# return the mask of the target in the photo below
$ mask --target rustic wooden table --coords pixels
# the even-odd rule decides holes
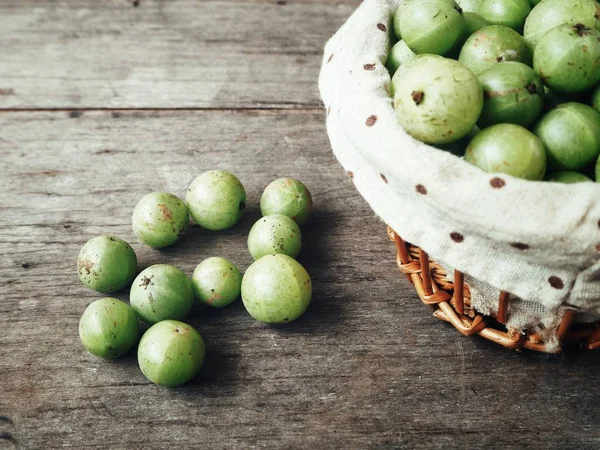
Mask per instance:
[[[557,357],[530,353],[515,354],[476,338],[465,338],[433,318],[395,267],[393,246],[387,239],[384,227],[355,190],[330,152],[316,85],[323,44],[360,2],[356,0],[139,0],[1,0],[0,17],[0,449],[83,448],[325,448],[600,448],[598,420],[600,352]],[[316,210],[304,230],[305,244],[301,259],[314,280],[314,302],[303,318],[284,327],[267,327],[250,319],[240,302],[223,310],[202,311],[189,319],[205,338],[208,350],[204,371],[191,384],[173,391],[152,385],[139,371],[134,353],[112,363],[88,355],[78,340],[78,320],[86,305],[101,296],[84,288],[76,277],[75,262],[80,245],[97,234],[113,234],[132,242],[142,266],[162,262],[175,264],[190,273],[198,262],[209,255],[224,255],[245,269],[251,261],[244,243],[249,227],[259,216],[258,203],[262,188],[271,180],[284,174],[302,179],[314,193]],[[239,175],[249,193],[249,208],[242,222],[230,232],[210,233],[194,228],[180,244],[160,252],[137,244],[130,227],[131,210],[141,195],[157,189],[181,195],[194,176],[209,168],[227,169]]]

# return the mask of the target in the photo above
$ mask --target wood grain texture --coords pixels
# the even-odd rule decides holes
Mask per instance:
[[[2,35],[0,46],[0,108],[127,108],[136,107],[167,108],[198,107],[202,108],[279,107],[293,108],[317,105],[319,101],[316,83],[324,44],[358,4],[359,0],[219,0],[140,0],[136,8],[130,0],[3,0],[0,4],[0,28]]]
[[[0,114],[0,270],[0,449],[75,448],[281,448],[540,448],[599,448],[597,416],[598,353],[561,357],[512,353],[477,339],[458,336],[451,327],[434,320],[395,267],[393,245],[387,239],[384,225],[377,220],[330,154],[321,111],[210,111],[132,112],[87,112],[76,117],[67,112],[16,112]],[[134,353],[112,363],[89,355],[79,343],[77,325],[85,305],[102,296],[85,289],[76,278],[75,258],[84,241],[102,232],[117,235],[133,243],[142,267],[161,262],[176,264],[189,274],[202,258],[223,254],[244,269],[252,262],[245,246],[246,233],[257,216],[260,192],[269,181],[285,174],[304,180],[315,196],[315,214],[304,228],[305,246],[300,259],[314,278],[314,303],[299,321],[279,328],[262,325],[250,319],[240,302],[222,310],[199,310],[188,319],[206,339],[208,353],[204,370],[192,384],[173,390],[156,387],[142,377]],[[249,193],[249,208],[241,223],[229,232],[211,233],[193,227],[182,243],[160,252],[137,243],[130,228],[130,214],[137,200],[149,190],[167,190],[180,195],[196,174],[215,166],[235,172]]]
[[[357,193],[331,154],[315,87],[323,43],[360,2],[356,0],[139,0],[137,8],[128,0],[3,0],[0,4],[0,384],[0,449],[92,448],[131,449],[405,449],[457,448],[554,449],[600,447],[597,414],[600,353],[553,356],[511,353],[479,339],[460,337],[451,327],[432,318],[395,266],[394,246],[387,239],[384,227]],[[263,188],[274,178],[287,175],[302,179],[314,193],[315,213],[303,229],[305,245],[300,258],[314,280],[314,301],[305,315],[294,323],[274,328],[253,321],[239,302],[221,310],[198,309],[188,318],[207,341],[207,359],[201,374],[188,386],[172,390],[152,386],[138,370],[135,352],[111,363],[91,356],[80,346],[77,324],[85,306],[102,295],[86,290],[77,279],[74,261],[84,241],[98,234],[113,234],[132,242],[142,267],[161,262],[174,264],[189,273],[207,256],[223,255],[244,269],[252,262],[246,248],[246,234],[259,215],[258,202]],[[196,227],[176,246],[158,252],[136,242],[129,223],[134,204],[148,191],[165,190],[181,195],[194,176],[211,167],[229,170],[239,175],[249,194],[248,209],[240,224],[230,231],[212,234]],[[126,301],[127,291],[115,295]]]

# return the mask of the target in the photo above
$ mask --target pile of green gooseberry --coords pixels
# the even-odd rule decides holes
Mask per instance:
[[[486,172],[498,172],[529,180],[543,180],[568,183],[600,181],[600,2],[592,0],[404,0],[396,11],[393,21],[395,43],[390,50],[386,65],[392,77],[390,89],[398,122],[414,138],[455,154]]]
[[[125,354],[139,342],[137,354],[140,369],[147,378],[158,385],[173,387],[186,383],[198,374],[205,359],[205,344],[198,331],[182,321],[196,304],[222,309],[241,296],[245,308],[254,319],[270,324],[291,322],[301,316],[309,306],[312,294],[311,280],[305,268],[295,260],[301,249],[302,238],[300,228],[310,216],[312,209],[312,196],[304,184],[292,178],[280,178],[270,183],[263,192],[260,202],[262,217],[251,228],[247,241],[249,252],[255,261],[243,275],[233,263],[222,257],[210,257],[200,262],[190,278],[181,270],[169,264],[155,264],[137,273],[138,259],[132,247],[125,241],[113,236],[98,236],[88,241],[81,249],[77,263],[78,276],[86,287],[102,293],[115,292],[130,286],[129,304],[114,298],[102,298],[91,303],[84,312],[79,322],[79,334],[84,347],[95,356],[113,359]],[[145,195],[135,206],[132,217],[132,227],[135,235],[143,243],[154,248],[163,248],[178,242],[189,228],[190,216],[198,226],[215,231],[226,230],[239,223],[246,201],[246,191],[237,177],[223,170],[211,170],[201,174],[190,184],[184,201],[171,193],[155,192]],[[140,320],[150,326],[140,339]]]

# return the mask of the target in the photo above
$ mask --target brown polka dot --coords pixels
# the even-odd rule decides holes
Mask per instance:
[[[464,240],[464,236],[461,234],[457,232],[452,232],[450,235],[451,238],[454,242],[459,243],[463,242]]]
[[[333,52],[329,57],[327,61],[327,63],[330,63],[334,56]]]
[[[366,121],[366,125],[370,127],[374,125],[377,121],[377,119],[378,119],[376,115],[372,115],[368,117]]]
[[[421,184],[417,184],[415,187],[417,193],[424,195],[427,195],[427,191],[426,187]]]
[[[506,183],[503,179],[498,177],[495,177],[490,180],[490,186],[495,189],[499,189],[504,187],[506,184]]]
[[[598,222],[598,226],[600,229],[600,219]]]
[[[376,66],[376,64],[366,64],[362,67],[367,71],[371,71],[375,70]]]
[[[380,176],[385,183],[387,184],[388,182],[387,178],[384,174],[380,173]]]
[[[377,26],[378,29],[384,32],[388,31],[387,30],[387,26],[386,25],[382,23],[378,23]]]
[[[514,248],[518,249],[519,250],[525,250],[529,249],[529,245],[527,244],[517,242],[515,243],[511,243],[510,245]]]
[[[600,244],[597,244],[595,248],[596,248],[596,251],[600,252]]]
[[[562,279],[556,276],[552,276],[550,277],[549,277],[548,281],[553,288],[558,289],[563,289],[564,285]]]
[[[348,171],[347,174],[347,176],[351,179],[355,178],[354,177],[354,173],[352,171]]]

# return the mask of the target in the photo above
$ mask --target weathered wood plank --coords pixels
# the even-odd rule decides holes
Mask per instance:
[[[598,353],[558,358],[528,353],[515,354],[476,339],[465,338],[432,317],[395,268],[393,246],[387,240],[384,227],[372,214],[329,152],[321,111],[87,112],[78,116],[66,112],[0,113],[0,425],[0,448],[166,448],[405,448],[599,448],[597,417]],[[314,191],[316,212],[304,229],[305,247],[300,258],[314,278],[315,300],[304,317],[284,327],[268,327],[251,320],[240,303],[219,311],[200,310],[189,319],[205,337],[209,353],[204,370],[192,384],[172,391],[153,386],[140,373],[133,354],[113,363],[86,354],[78,341],[77,324],[85,305],[101,296],[87,290],[78,282],[74,266],[78,249],[91,236],[109,232],[131,241],[143,267],[158,262],[174,263],[189,273],[202,258],[219,253],[245,268],[251,261],[244,244],[247,232],[258,215],[257,203],[262,189],[272,178],[287,174],[303,180]],[[249,210],[241,223],[231,231],[210,234],[195,227],[180,245],[158,252],[136,243],[128,222],[133,205],[146,192],[163,188],[181,195],[196,173],[215,167],[231,170],[241,178],[249,192]]]
[[[316,86],[323,45],[358,4],[359,0],[291,0],[280,2],[273,0],[141,0],[136,8],[127,0],[98,1],[94,0],[3,0],[0,4],[0,28],[2,35],[0,46],[0,108],[49,108],[150,107],[154,108],[209,107],[279,107],[294,108],[319,104]]]

